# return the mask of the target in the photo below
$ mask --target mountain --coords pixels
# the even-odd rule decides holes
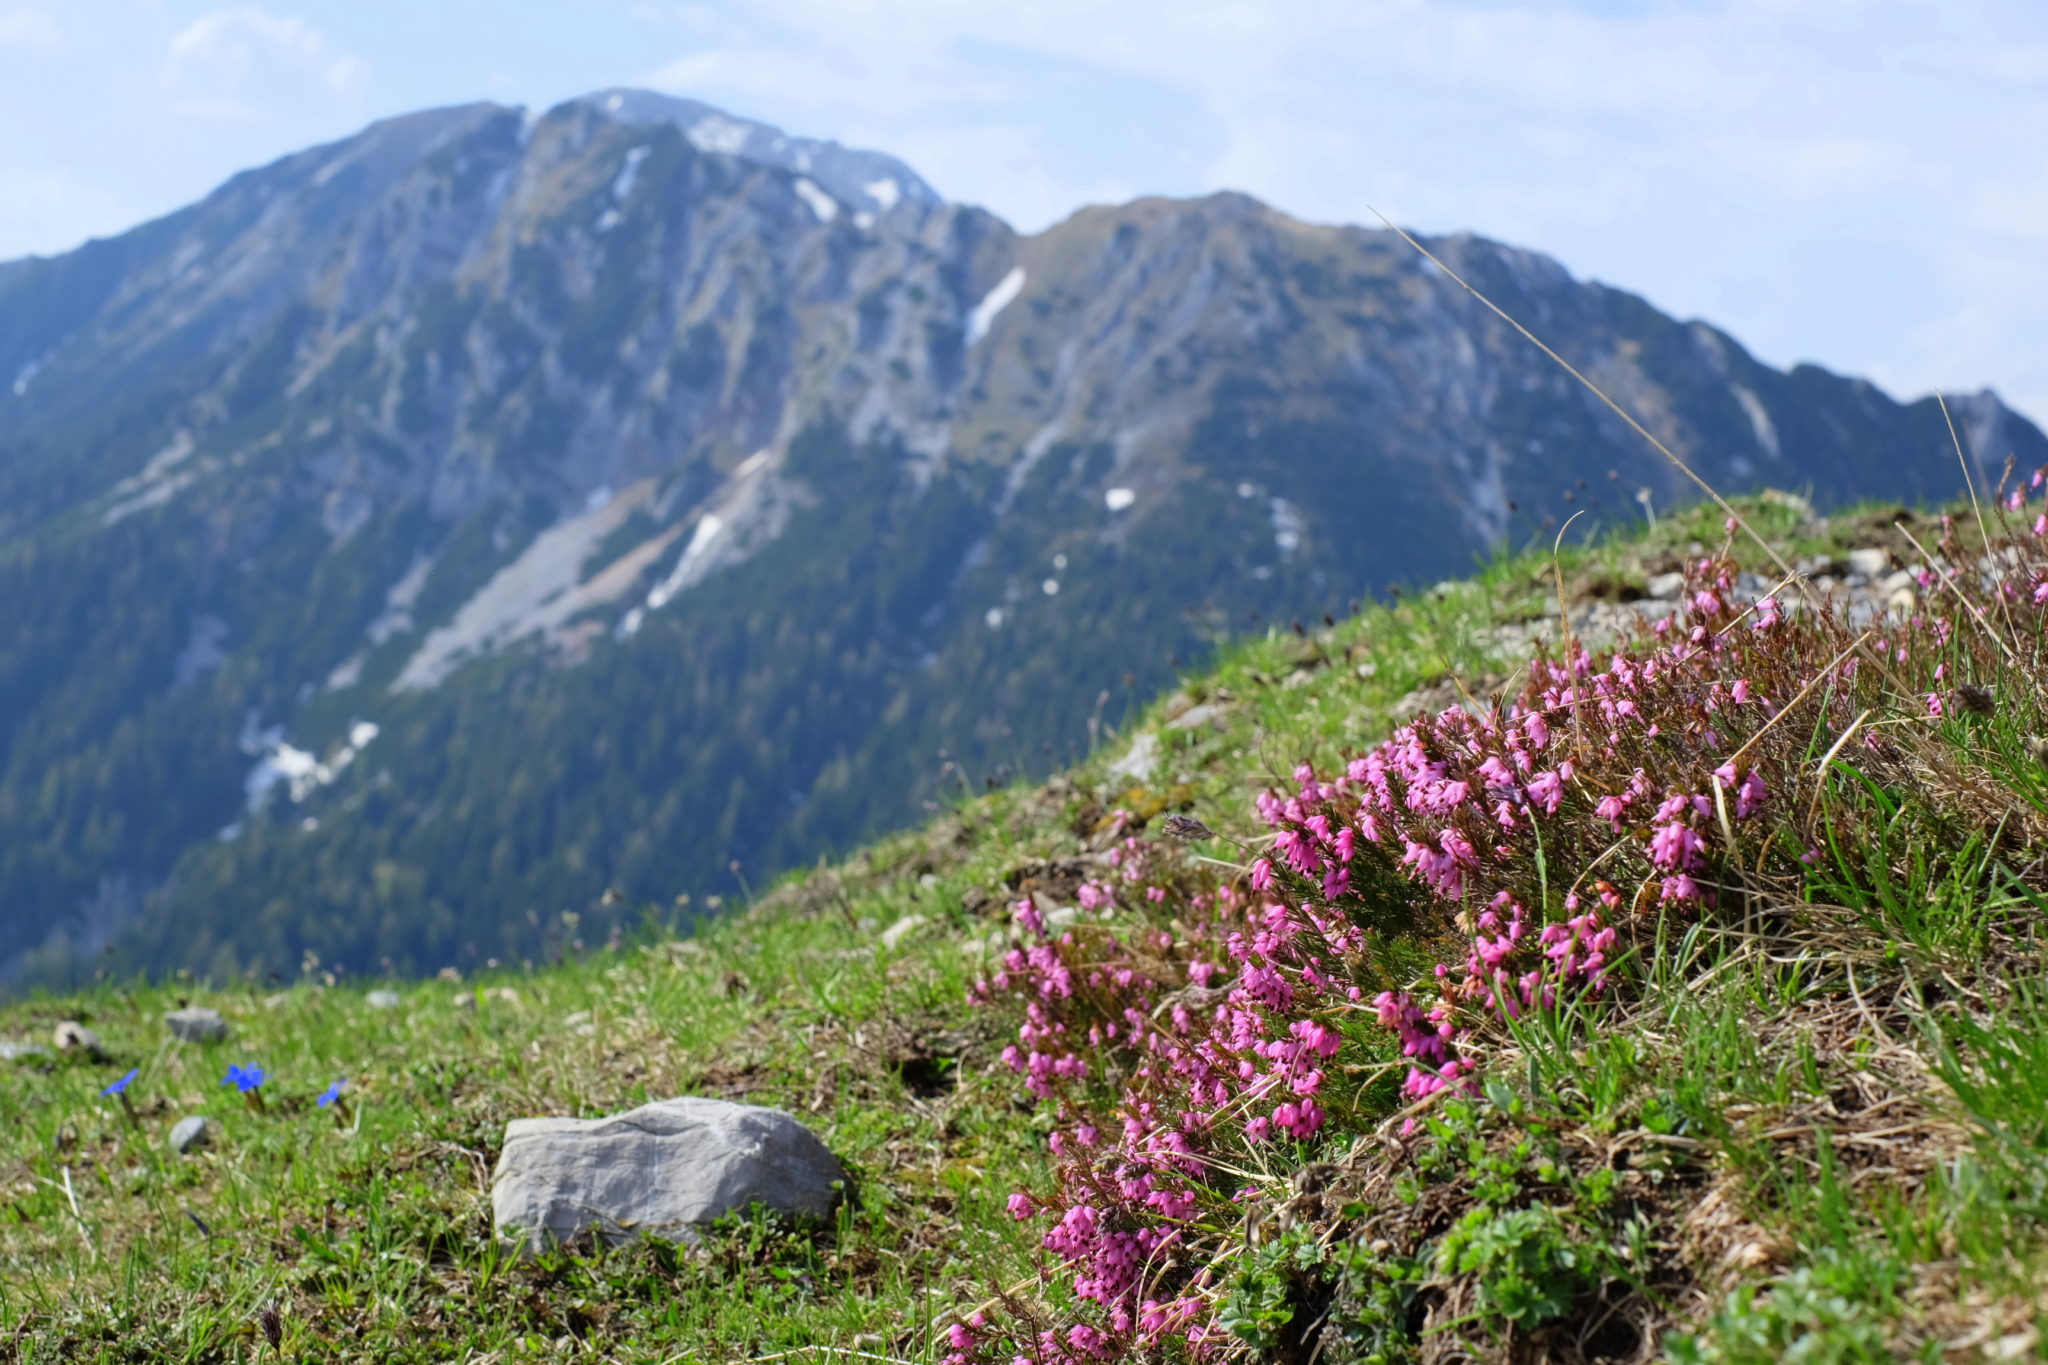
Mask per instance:
[[[681,893],[726,895],[913,816],[954,789],[1053,765],[1225,634],[1451,574],[1590,505],[1600,526],[1687,498],[1690,489],[1591,397],[1392,233],[1301,223],[1237,193],[1089,208],[1035,236],[939,196],[894,158],[788,136],[692,102],[610,90],[542,114],[482,104],[409,115],[243,174],[187,210],[59,257],[0,263],[0,874],[0,972],[19,982],[113,969],[285,970],[310,955],[357,971],[542,955],[560,938],[599,936]],[[1809,365],[1777,372],[1721,333],[1487,239],[1452,235],[1430,248],[1597,380],[1720,488],[1803,488],[1818,502],[1946,497],[1959,481],[1942,413]],[[2048,461],[2043,434],[1987,392],[1951,403],[1979,469]]]

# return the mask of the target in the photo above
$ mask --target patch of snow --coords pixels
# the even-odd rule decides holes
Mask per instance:
[[[1026,272],[1021,265],[1012,268],[982,300],[969,312],[966,331],[966,345],[971,347],[988,333],[997,315],[1019,295],[1026,281]]]
[[[700,581],[730,565],[743,561],[754,549],[781,534],[794,507],[809,501],[804,487],[779,481],[770,467],[771,450],[764,448],[742,462],[695,523],[681,522],[668,534],[675,535],[688,525],[693,533],[669,574],[649,592],[637,614],[629,611],[618,627],[620,635],[629,636],[641,629],[647,611],[659,610]]]
[[[649,610],[661,610],[690,580],[690,572],[705,556],[724,527],[724,520],[715,513],[706,513],[698,522],[689,541],[670,574],[648,594],[646,605]]]
[[[1067,567],[1069,562],[1068,557],[1063,553],[1056,553],[1053,557],[1052,563],[1056,570],[1064,571]]]
[[[988,609],[984,615],[985,624],[991,629],[998,629],[1002,624],[1005,616],[1004,609],[998,606]]]
[[[190,456],[196,447],[196,443],[190,431],[180,429],[169,442],[147,462],[139,477],[143,481],[151,481],[161,477],[172,468]]]
[[[1257,490],[1255,486],[1248,482],[1240,482],[1236,488],[1237,495],[1242,499],[1250,499],[1256,496]]]
[[[702,150],[735,155],[741,152],[747,142],[749,130],[745,125],[718,114],[712,114],[699,121],[686,131],[692,143]]]
[[[1768,413],[1758,396],[1746,386],[1737,384],[1732,386],[1734,394],[1746,414],[1760,445],[1771,458],[1781,458],[1780,440]]]
[[[293,804],[300,804],[319,788],[330,784],[351,765],[362,749],[379,735],[380,729],[374,722],[357,720],[350,725],[349,738],[325,762],[284,740],[281,726],[256,734],[253,715],[245,726],[240,743],[245,752],[256,752],[262,755],[245,778],[246,807],[253,814],[261,811],[281,785]]]
[[[193,481],[193,475],[188,472],[179,472],[145,487],[138,493],[107,508],[102,517],[103,526],[111,526],[137,513],[166,503],[179,491]]]
[[[838,202],[808,178],[799,177],[794,183],[794,189],[810,208],[820,223],[829,223],[835,219],[839,211]]]
[[[590,492],[585,501],[585,512],[594,513],[601,510],[612,500],[613,492],[609,485],[601,485]]]
[[[636,182],[640,166],[650,152],[650,148],[642,144],[627,151],[621,168],[615,177],[611,187],[613,199],[622,203],[629,197]]]
[[[25,395],[31,383],[43,365],[41,359],[33,359],[22,366],[12,384],[12,392],[17,397]]]
[[[855,226],[863,230],[871,229],[876,221],[876,216],[872,212],[862,211],[852,215]]]
[[[622,95],[612,94],[606,102],[606,108],[612,112],[617,112],[623,107],[623,100]]]
[[[628,611],[622,619],[617,629],[618,636],[623,639],[632,637],[638,632],[644,623],[646,614],[644,607],[636,605]]]
[[[1047,596],[1056,596],[1060,590],[1060,582],[1054,578],[1048,578],[1041,584],[1043,593]]]
[[[1134,504],[1136,496],[1134,490],[1125,487],[1107,489],[1104,496],[1105,505],[1110,512],[1117,512],[1125,510]]]
[[[1305,525],[1298,511],[1284,498],[1276,497],[1271,500],[1271,521],[1276,546],[1283,555],[1291,554],[1300,546]]]
[[[621,220],[621,216],[616,209],[607,209],[599,216],[594,225],[594,230],[599,233],[607,232],[616,226]]]
[[[863,188],[867,194],[877,202],[882,212],[887,212],[897,204],[901,197],[901,188],[897,181],[892,178],[885,177],[867,183]]]

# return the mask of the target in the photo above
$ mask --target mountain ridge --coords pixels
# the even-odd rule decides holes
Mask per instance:
[[[1428,582],[1591,504],[1608,524],[1690,495],[1611,415],[1391,233],[1300,222],[1238,193],[1087,208],[1037,235],[936,197],[904,166],[893,197],[871,190],[892,160],[735,121],[696,142],[706,106],[598,92],[537,115],[480,104],[410,115],[237,176],[190,208],[70,254],[0,270],[0,579],[10,600],[29,604],[0,649],[0,887],[0,969],[17,978],[72,972],[107,947],[118,965],[233,972],[323,958],[412,969],[534,951],[560,909],[616,925],[615,887],[640,900],[722,889],[902,822],[964,777],[1046,768],[1116,696],[1134,701],[1251,616],[1331,613],[1393,584]],[[1682,323],[1537,254],[1462,234],[1429,240],[1454,268],[1556,345],[1718,486],[1810,485],[1819,500],[1941,497],[1957,482],[1941,413],[1812,366],[1777,372],[1704,323]],[[1979,468],[2048,457],[2040,431],[1986,392],[1954,403]]]

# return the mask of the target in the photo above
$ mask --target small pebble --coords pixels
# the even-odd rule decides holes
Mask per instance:
[[[209,1008],[194,1006],[166,1012],[164,1022],[173,1036],[185,1042],[211,1042],[227,1038],[229,1030],[227,1023],[217,1011]]]
[[[209,1117],[196,1115],[182,1119],[170,1129],[169,1143],[173,1150],[182,1155],[191,1153],[211,1146],[217,1126]]]

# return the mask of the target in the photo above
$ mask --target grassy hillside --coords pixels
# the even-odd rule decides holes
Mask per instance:
[[[1908,530],[1966,574],[1920,581],[1895,624],[1739,607],[1719,577],[1771,565],[1704,511],[1627,544],[1512,560],[1397,605],[1248,642],[1049,786],[962,796],[927,827],[782,885],[693,937],[580,946],[576,922],[556,925],[559,963],[399,987],[391,1008],[308,962],[298,981],[114,986],[0,1011],[0,1037],[44,1044],[67,1018],[97,1030],[106,1053],[23,1056],[0,1073],[0,1360],[1089,1360],[1093,1359],[1889,1361],[2041,1358],[2048,1180],[2048,998],[2041,958],[2048,809],[2038,550],[2031,506],[1990,530],[2019,548],[1986,559],[1975,524],[1908,518]],[[697,1252],[655,1245],[512,1260],[493,1245],[486,1183],[508,1118],[603,1114],[679,1092],[742,1098],[797,1113],[844,1159],[855,1185],[831,1227],[734,1218]],[[1815,575],[1856,547],[1922,562],[1889,511],[1811,523],[1782,499],[1744,509],[1757,531]],[[1606,658],[1651,578],[1684,568],[1691,618]],[[219,1008],[236,1030],[223,1044],[171,1043],[159,1016],[184,1000]],[[172,1155],[165,1130],[195,1112],[222,1124],[211,1151]],[[228,1066],[263,1066],[263,1113],[220,1084]],[[1562,594],[1587,661],[1551,644]],[[129,1071],[133,1121],[104,1088]],[[343,1076],[345,1106],[314,1102]]]

